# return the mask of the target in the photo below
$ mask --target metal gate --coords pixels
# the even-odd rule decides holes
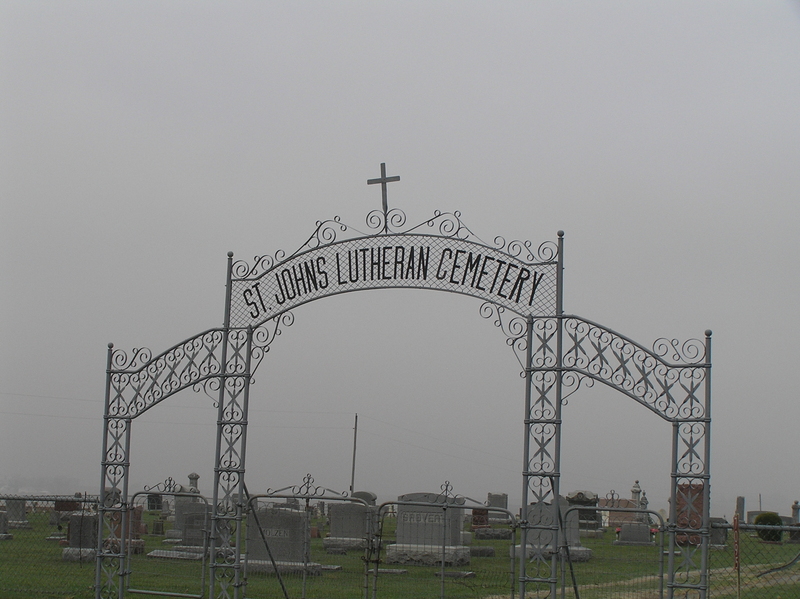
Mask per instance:
[[[307,474],[302,484],[250,496],[247,503],[244,538],[245,542],[242,558],[245,597],[282,597],[286,599],[327,599],[333,596],[360,597],[368,599],[370,565],[373,561],[376,508],[360,497],[337,492],[315,484],[312,476]],[[337,508],[348,513],[349,523],[357,525],[347,531],[354,536],[331,536],[330,532],[339,533],[330,521]]]
[[[206,574],[209,555],[212,510],[207,498],[195,491],[189,491],[169,478],[165,483],[137,492],[131,497],[127,521],[128,537],[125,542],[128,570],[125,580],[126,594],[202,599],[208,596]]]
[[[516,545],[517,519],[509,510],[490,506],[467,497],[453,494],[451,485],[446,481],[438,493],[415,493],[401,496],[398,500],[382,503],[378,512],[379,520],[376,545],[380,551],[373,567],[372,596],[407,597],[418,596],[463,599],[490,596],[514,596],[517,583],[516,561],[514,551]]]
[[[562,511],[559,521],[561,532],[558,552],[560,597],[579,599],[664,599],[667,593],[666,574],[668,561],[667,528],[660,514],[650,510],[607,505],[602,507],[588,506],[574,506]],[[603,526],[592,530],[581,529],[582,516],[589,511],[601,516]]]

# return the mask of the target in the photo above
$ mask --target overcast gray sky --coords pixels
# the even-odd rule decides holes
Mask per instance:
[[[715,2],[667,0],[644,2],[120,2],[0,3],[0,129],[2,215],[0,277],[0,491],[95,492],[99,489],[106,345],[160,351],[222,321],[227,251],[245,259],[299,247],[321,219],[337,216],[358,228],[380,203],[380,190],[365,181],[378,175],[381,161],[402,180],[389,187],[389,203],[416,225],[439,211],[459,210],[476,235],[542,242],[566,231],[565,310],[605,324],[649,347],[657,337],[688,339],[713,329],[712,500],[714,515],[732,515],[737,495],[786,515],[800,494],[797,465],[798,269],[800,262],[800,5],[789,1]],[[307,472],[326,487],[349,488],[353,414],[360,414],[356,485],[387,499],[408,492],[435,491],[447,479],[457,492],[483,500],[489,491],[521,497],[523,390],[519,365],[501,333],[478,315],[478,299],[409,290],[353,293],[304,305],[261,365],[252,394],[246,481],[253,492],[300,482]],[[637,478],[655,508],[667,507],[671,427],[637,404],[598,385],[573,396],[564,410],[563,489],[627,493]],[[186,390],[133,423],[132,489],[197,472],[203,490],[212,490],[215,413],[208,397]]]

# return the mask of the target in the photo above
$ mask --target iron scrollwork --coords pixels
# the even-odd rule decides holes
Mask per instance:
[[[171,477],[169,477],[164,481],[152,486],[145,485],[143,488],[144,492],[151,493],[164,493],[166,494],[175,493],[179,486],[177,482]]]
[[[349,497],[348,492],[338,492],[326,487],[320,485],[316,485],[313,477],[310,473],[305,475],[301,484],[287,486],[277,490],[267,489],[266,497],[282,497],[289,496],[304,499],[315,499],[329,497],[333,497],[341,499],[345,499]]]

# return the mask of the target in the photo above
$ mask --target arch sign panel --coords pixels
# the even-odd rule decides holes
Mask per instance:
[[[129,352],[108,347],[100,511],[96,576],[96,598],[121,599],[127,591],[124,580],[129,567],[127,549],[131,428],[134,418],[187,387],[211,395],[218,409],[214,491],[207,596],[220,599],[240,599],[246,584],[240,553],[246,503],[245,464],[249,393],[255,371],[280,331],[293,323],[293,309],[314,300],[355,291],[402,288],[442,291],[481,299],[479,314],[501,329],[520,362],[524,376],[521,426],[525,435],[521,501],[536,518],[520,520],[522,546],[534,535],[533,553],[519,552],[519,597],[533,588],[555,599],[563,533],[557,508],[560,491],[562,406],[565,398],[579,389],[583,381],[599,381],[623,393],[669,422],[673,437],[666,597],[687,596],[705,599],[708,590],[710,411],[710,330],[703,340],[656,340],[651,350],[608,328],[563,311],[563,234],[540,245],[497,237],[487,244],[462,223],[460,212],[439,213],[415,227],[407,227],[404,212],[386,206],[386,184],[400,177],[387,177],[382,164],[381,178],[367,181],[382,185],[383,207],[366,215],[367,233],[344,224],[339,218],[318,222],[315,231],[297,250],[256,257],[253,262],[228,260],[224,327],[206,330],[157,355],[144,348]]]
[[[231,325],[237,327],[258,326],[267,320],[305,303],[328,296],[351,291],[391,288],[413,288],[446,291],[472,296],[501,306],[521,315],[554,316],[556,312],[556,262],[528,262],[501,250],[468,240],[422,234],[405,233],[358,237],[301,252],[276,264],[264,272],[232,281]]]

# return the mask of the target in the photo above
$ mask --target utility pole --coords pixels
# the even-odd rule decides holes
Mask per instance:
[[[353,451],[351,477],[350,490],[351,497],[354,490],[354,484],[355,470],[356,458],[357,436],[357,426],[358,418],[357,413],[355,414],[354,431]]]

